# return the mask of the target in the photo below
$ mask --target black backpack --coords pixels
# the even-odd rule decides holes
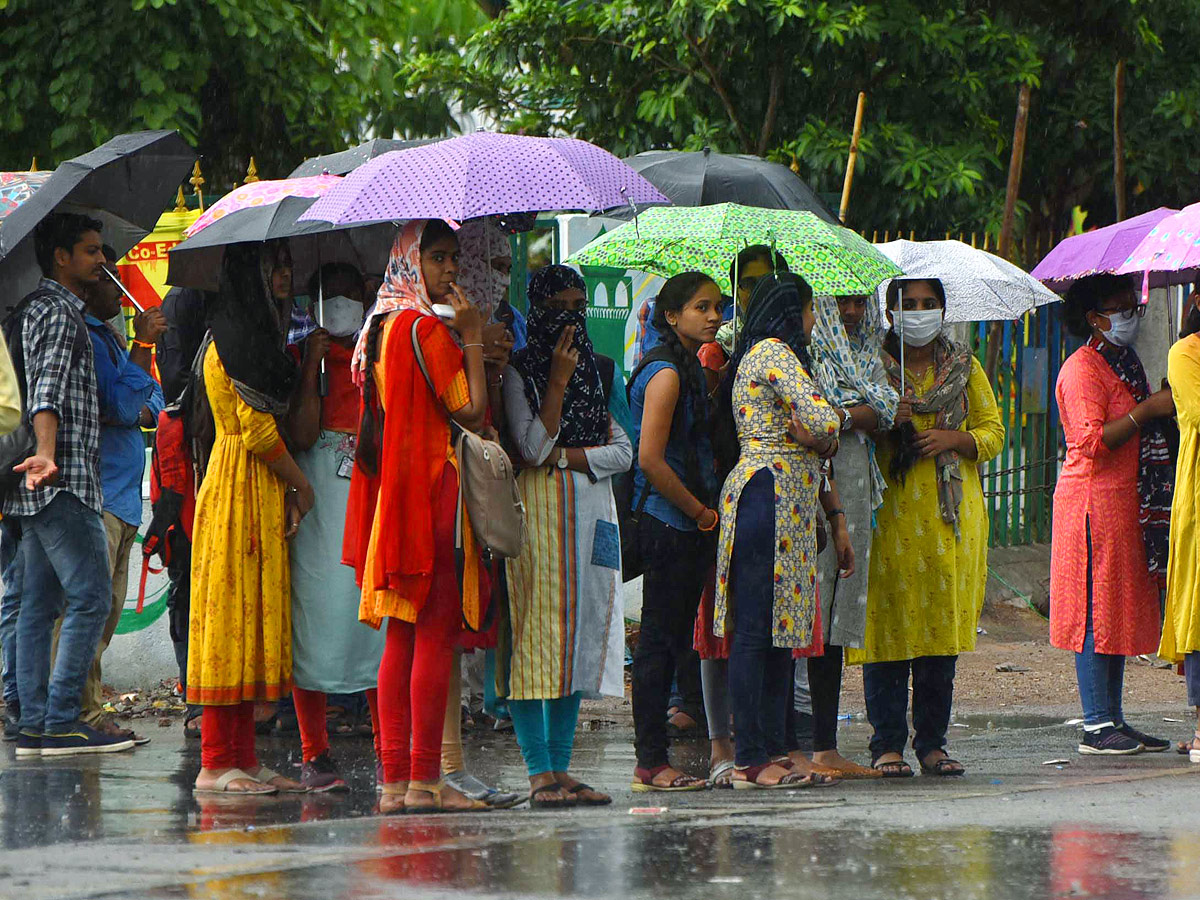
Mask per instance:
[[[27,413],[28,405],[27,399],[28,389],[25,368],[22,321],[31,301],[47,293],[40,289],[26,296],[0,324],[0,330],[8,347],[19,388],[22,411],[18,427],[8,434],[0,437],[0,502],[7,498],[16,487],[23,482],[24,475],[13,471],[13,467],[34,454],[37,444],[31,420]],[[83,353],[91,350],[91,342],[82,314],[72,307],[77,328],[71,359],[72,367],[79,363]]]

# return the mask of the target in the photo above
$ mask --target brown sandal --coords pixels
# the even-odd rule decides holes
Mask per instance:
[[[875,761],[871,767],[881,772],[883,778],[909,778],[914,776],[914,772],[907,762],[902,759],[883,762]]]
[[[790,766],[774,760],[757,766],[736,767],[732,780],[733,790],[747,790],[760,789],[773,790],[794,789],[813,786],[814,782],[811,777],[802,775],[798,772],[790,771]],[[763,783],[758,780],[762,772],[773,766],[788,771],[775,783]]]
[[[467,805],[447,807],[443,805],[442,794],[445,787],[444,781],[426,782],[409,781],[408,791],[415,791],[433,796],[433,802],[430,806],[420,805],[411,805],[406,802],[403,809],[404,814],[418,815],[444,813],[470,813],[490,811],[492,807],[482,801],[465,798]]]
[[[684,774],[680,774],[667,785],[656,784],[653,779],[662,772],[670,768],[668,764],[650,769],[639,767],[635,768],[634,779],[631,784],[631,791],[636,792],[688,792],[701,791],[709,788],[706,780]]]

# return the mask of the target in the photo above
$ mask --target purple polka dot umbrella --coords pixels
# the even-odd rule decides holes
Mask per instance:
[[[386,153],[360,166],[315,203],[299,221],[326,221],[341,225],[364,224],[418,218],[440,218],[456,222],[488,215],[559,210],[603,211],[633,204],[669,204],[669,200],[631,167],[601,148],[581,140],[478,132],[420,147]]]

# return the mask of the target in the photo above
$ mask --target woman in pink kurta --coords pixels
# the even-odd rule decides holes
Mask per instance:
[[[1168,742],[1139,733],[1124,722],[1121,699],[1125,657],[1155,651],[1160,633],[1159,585],[1152,574],[1157,534],[1153,520],[1144,535],[1143,522],[1153,518],[1153,500],[1162,493],[1160,456],[1167,458],[1160,420],[1174,412],[1169,390],[1150,394],[1143,369],[1132,346],[1141,314],[1133,284],[1126,278],[1100,274],[1076,282],[1066,296],[1063,313],[1069,330],[1088,341],[1064,362],[1055,389],[1068,452],[1054,494],[1050,598],[1052,645],[1076,652],[1076,669],[1084,715],[1084,736],[1079,753],[1111,755],[1165,749]]]

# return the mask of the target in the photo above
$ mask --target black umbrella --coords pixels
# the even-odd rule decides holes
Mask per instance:
[[[289,174],[289,178],[319,175],[325,173],[335,175],[346,175],[364,163],[384,153],[398,150],[402,150],[433,143],[440,139],[400,140],[379,138],[370,140],[351,149],[324,155],[305,160]]]
[[[678,206],[702,206],[728,202],[753,207],[810,211],[831,224],[840,224],[838,218],[806,183],[787,167],[755,156],[718,154],[706,148],[701,152],[648,151],[624,160]]]
[[[37,191],[3,219],[0,228],[0,309],[10,308],[33,288],[40,277],[33,246],[33,233],[37,225],[52,212],[82,212],[102,221],[102,237],[121,257],[152,230],[196,160],[196,153],[176,131],[159,130],[118,135],[96,149],[62,163]]]

